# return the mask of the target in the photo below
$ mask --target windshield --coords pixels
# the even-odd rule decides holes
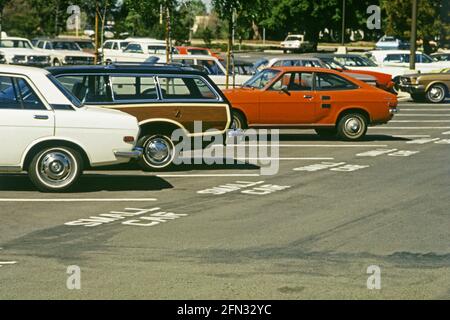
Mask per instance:
[[[262,70],[268,66],[269,62],[269,60],[265,59],[261,59],[254,63],[253,68],[258,72],[262,71]]]
[[[288,36],[285,41],[303,41],[303,37],[299,36]]]
[[[55,50],[63,50],[76,51],[80,51],[81,49],[75,42],[63,41],[55,41],[57,42],[52,42],[53,48]]]
[[[0,47],[5,48],[25,48],[30,49],[32,48],[29,43],[28,41],[22,40],[13,40],[5,39],[1,41],[0,46]]]
[[[95,50],[95,48],[92,42],[82,41],[83,42],[78,42],[78,45],[83,49]]]
[[[64,95],[75,107],[79,108],[83,107],[83,105],[80,100],[64,87],[54,76],[49,74],[47,76],[50,80]]]
[[[244,82],[244,87],[250,87],[254,88],[261,89],[265,87],[275,78],[276,78],[280,71],[276,70],[267,69],[254,76],[245,83]]]

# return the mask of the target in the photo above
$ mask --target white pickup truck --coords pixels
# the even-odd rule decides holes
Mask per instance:
[[[288,35],[284,41],[280,43],[280,46],[284,53],[291,52],[304,52],[315,51],[315,45],[309,41],[305,41],[305,36],[303,35],[297,35],[291,34],[293,35]]]
[[[62,192],[72,187],[82,173],[83,168],[127,162],[132,158],[138,157],[143,153],[134,147],[140,130],[136,118],[123,112],[93,107],[85,107],[54,78],[46,70],[19,66],[0,66],[0,172],[18,172],[27,171],[32,182],[42,192]]]

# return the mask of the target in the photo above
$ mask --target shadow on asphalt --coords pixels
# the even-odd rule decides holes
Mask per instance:
[[[191,162],[186,162],[182,164],[173,166],[167,169],[158,171],[162,173],[178,172],[182,171],[186,172],[193,171],[224,170],[259,170],[260,166],[230,158],[226,159],[226,158],[215,160],[216,164],[195,163],[195,158],[184,158]],[[131,163],[113,166],[103,167],[99,167],[92,170],[99,171],[141,171],[141,169],[136,162],[131,162]],[[201,160],[201,158],[197,158],[197,161]],[[215,159],[211,159],[211,161]],[[157,174],[156,172],[153,173]]]
[[[321,137],[315,134],[280,134],[280,141],[326,141],[347,142],[349,141],[344,141],[336,137]],[[410,139],[399,137],[392,136],[388,135],[381,135],[367,134],[363,139],[356,141],[352,141],[352,143],[367,142],[374,141],[372,142],[379,141],[409,141]]]
[[[166,189],[172,189],[173,187],[170,183],[163,179],[155,176],[148,176],[126,175],[117,176],[105,174],[90,174],[88,175],[83,175],[78,182],[68,193],[75,193],[107,191],[158,191]],[[18,175],[0,175],[0,191],[36,191],[36,189],[26,174],[22,174]]]

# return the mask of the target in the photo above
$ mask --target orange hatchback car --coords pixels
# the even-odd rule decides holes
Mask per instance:
[[[339,72],[328,69],[301,67],[280,67],[267,69],[257,74],[245,83],[243,87],[224,91],[226,96],[233,106],[233,128],[238,129],[245,129],[250,127],[315,129],[319,135],[329,137],[336,135],[345,140],[356,140],[364,137],[369,126],[384,124],[391,120],[397,111],[398,100],[396,96]]]

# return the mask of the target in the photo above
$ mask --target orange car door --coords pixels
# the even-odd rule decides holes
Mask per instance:
[[[306,72],[287,72],[282,75],[273,85],[261,93],[260,100],[260,124],[265,125],[279,125],[311,124],[315,122],[318,104],[316,94],[312,91],[313,87],[313,74]]]
[[[359,98],[357,94],[352,94],[352,91],[358,89],[357,85],[354,84],[341,76],[330,73],[324,73],[320,72],[316,74],[315,84],[316,88],[316,95],[319,102],[319,105],[317,113],[317,121],[330,116],[331,114],[336,113],[351,102],[357,103]]]

